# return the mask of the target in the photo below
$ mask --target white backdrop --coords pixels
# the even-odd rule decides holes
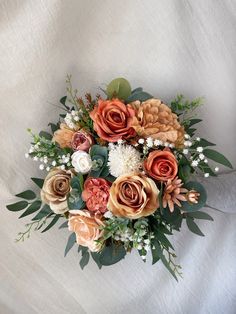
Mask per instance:
[[[18,221],[15,215],[5,210],[5,204],[11,202],[14,194],[32,186],[28,177],[41,175],[35,164],[24,159],[24,154],[28,148],[29,138],[25,130],[30,126],[36,132],[55,119],[60,110],[52,104],[58,104],[58,99],[65,94],[65,74],[73,74],[73,81],[82,93],[86,91],[97,93],[98,87],[118,76],[125,76],[134,87],[141,86],[154,95],[168,102],[179,92],[190,98],[205,96],[205,106],[199,111],[204,121],[198,133],[218,144],[217,149],[221,151],[236,165],[236,108],[235,104],[236,94],[236,0],[223,0],[145,0],[83,0],[20,0],[0,0],[0,96],[0,141],[1,145],[0,182],[1,212],[0,245],[0,314],[19,313],[29,314],[36,313],[77,313],[120,314],[148,313],[188,314],[223,313],[232,314],[236,312],[236,215],[210,211],[216,221],[199,223],[206,237],[202,238],[192,235],[183,225],[183,233],[173,236],[179,262],[183,267],[184,279],[176,283],[161,264],[151,267],[150,261],[145,265],[136,254],[132,254],[119,264],[99,271],[93,263],[81,272],[76,250],[71,251],[64,260],[63,253],[67,238],[68,231],[55,229],[45,234],[35,233],[29,241],[22,244],[14,244],[14,236],[24,228],[23,221]],[[227,212],[236,211],[236,175],[232,173],[220,175],[219,184],[208,182],[209,203]]]

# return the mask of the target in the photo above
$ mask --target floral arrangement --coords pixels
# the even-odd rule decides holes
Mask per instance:
[[[90,257],[96,262],[99,268],[119,262],[134,248],[145,262],[150,251],[153,265],[160,259],[173,276],[181,275],[181,268],[175,261],[176,256],[172,245],[168,238],[175,231],[180,231],[182,223],[186,221],[189,230],[198,235],[204,236],[196,223],[198,219],[214,220],[206,212],[198,210],[204,207],[210,207],[206,204],[207,196],[204,187],[195,179],[195,175],[216,176],[219,169],[215,162],[231,168],[231,163],[221,154],[211,148],[214,144],[204,139],[195,136],[195,127],[201,120],[195,117],[194,111],[201,103],[201,99],[186,101],[182,95],[178,96],[168,105],[139,88],[132,90],[129,82],[123,78],[114,79],[104,91],[105,97],[98,95],[94,100],[90,94],[86,94],[84,99],[77,96],[78,92],[72,88],[71,77],[67,76],[67,95],[61,98],[60,102],[66,113],[61,114],[58,123],[49,123],[52,132],[41,131],[37,136],[29,129],[32,139],[31,147],[25,156],[40,162],[39,169],[45,172],[44,178],[30,178],[41,189],[39,197],[33,190],[27,190],[15,196],[23,200],[7,206],[8,210],[16,212],[23,211],[19,219],[33,214],[24,232],[19,232],[17,241],[21,241],[30,236],[32,230],[39,230],[44,233],[60,222],[59,228],[68,228],[68,239],[65,250],[65,256],[76,243],[81,258],[80,263],[82,270],[89,261]]]

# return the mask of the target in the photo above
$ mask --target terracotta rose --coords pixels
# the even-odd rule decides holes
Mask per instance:
[[[51,210],[57,214],[61,214],[67,211],[68,211],[67,202],[67,196],[71,189],[70,184],[70,182],[72,175],[71,171],[67,171],[59,169],[54,169],[49,172],[44,181],[44,183],[41,192],[41,197],[42,201],[50,206]]]
[[[164,181],[173,180],[176,176],[178,172],[178,164],[176,159],[173,153],[168,149],[164,149],[162,152],[162,150],[158,150],[152,151],[144,162],[144,167],[147,174],[151,177],[159,181]]]
[[[123,175],[117,178],[113,183],[110,189],[110,195],[107,207],[111,211],[113,215],[120,217],[124,217],[132,219],[139,219],[137,218],[148,216],[155,212],[159,207],[158,197],[159,191],[154,181],[146,176],[139,173],[132,173],[127,175]]]
[[[115,142],[122,138],[126,139],[135,135],[136,133],[132,126],[133,121],[134,117],[134,109],[125,105],[123,102],[118,99],[108,100],[104,100],[100,99],[95,107],[91,113],[90,111],[90,116],[94,123],[94,129],[100,137],[104,140],[111,142]]]
[[[102,178],[94,178],[90,177],[85,180],[84,187],[84,189],[82,193],[82,197],[83,199],[86,203],[87,208],[91,211],[95,212],[96,211],[103,213],[107,212],[107,205],[111,183],[106,180]]]
[[[95,252],[101,250],[102,244],[95,241],[98,240],[102,237],[103,233],[100,227],[104,225],[102,219],[102,215],[98,212],[94,214],[91,213],[87,210],[71,210],[70,213],[68,222],[69,230],[75,232],[76,236],[76,240],[78,244],[89,248],[90,251]]]

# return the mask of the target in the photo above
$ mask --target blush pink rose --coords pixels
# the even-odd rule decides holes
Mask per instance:
[[[85,202],[88,209],[89,210],[93,212],[97,212],[104,213],[107,211],[107,205],[109,197],[109,192],[111,184],[111,183],[101,178],[95,178],[89,177],[91,178],[87,178],[84,184],[84,189],[82,193],[82,197]]]
[[[94,140],[92,136],[86,132],[82,130],[75,132],[72,138],[71,143],[72,148],[74,151],[78,151],[79,150],[88,152],[90,148],[94,143]]]

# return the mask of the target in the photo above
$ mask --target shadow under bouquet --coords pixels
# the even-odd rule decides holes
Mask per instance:
[[[168,238],[175,231],[180,231],[184,220],[189,230],[198,235],[204,236],[195,221],[199,219],[214,220],[207,213],[198,209],[206,207],[207,196],[204,187],[193,178],[197,175],[215,176],[218,169],[216,163],[232,168],[231,163],[221,154],[211,148],[214,144],[204,139],[195,136],[195,125],[202,121],[194,116],[194,111],[201,103],[201,99],[187,101],[181,94],[168,105],[139,88],[132,90],[128,81],[123,78],[114,79],[104,91],[105,97],[97,95],[95,99],[88,93],[83,99],[77,96],[77,91],[72,88],[70,75],[67,80],[67,95],[61,98],[60,102],[66,112],[61,114],[58,123],[49,123],[50,132],[42,131],[36,136],[29,130],[33,138],[30,149],[26,156],[40,162],[39,169],[45,172],[44,178],[31,178],[40,189],[39,198],[33,190],[27,190],[15,196],[22,199],[14,204],[7,205],[8,210],[16,212],[23,211],[19,219],[31,215],[31,220],[26,226],[26,230],[18,234],[17,241],[21,241],[30,236],[31,230],[39,230],[44,233],[60,222],[59,228],[68,228],[68,238],[64,255],[76,244],[80,257],[80,265],[83,270],[91,258],[96,262],[99,268],[119,262],[133,249],[137,250],[143,261],[151,254],[153,265],[160,259],[175,278],[181,274],[181,267],[176,264],[174,248]]]

